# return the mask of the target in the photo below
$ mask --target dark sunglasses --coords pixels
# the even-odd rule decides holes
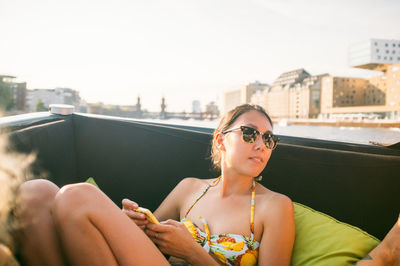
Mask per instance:
[[[280,138],[276,136],[269,132],[263,133],[262,133],[255,129],[251,127],[245,126],[239,126],[241,127],[236,127],[222,132],[222,134],[225,134],[230,132],[236,130],[240,129],[242,132],[242,140],[248,143],[254,143],[259,135],[261,135],[263,139],[263,141],[267,149],[269,149],[274,150],[279,142]]]

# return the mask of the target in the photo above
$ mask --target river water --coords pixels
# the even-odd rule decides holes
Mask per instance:
[[[374,128],[352,127],[317,126],[309,125],[278,125],[278,124],[274,126],[274,134],[300,137],[321,139],[338,141],[354,143],[369,144],[373,142],[381,143],[386,145],[400,142],[400,128]],[[218,120],[211,121],[189,120],[170,119],[168,120],[146,120],[152,122],[174,124],[214,128],[217,126]]]

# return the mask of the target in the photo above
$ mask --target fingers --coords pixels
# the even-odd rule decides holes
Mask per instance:
[[[127,209],[132,210],[137,209],[139,207],[137,203],[128,199],[123,199],[122,202],[123,209]]]
[[[142,213],[137,212],[132,210],[123,209],[122,212],[126,214],[126,215],[132,219],[144,220],[146,219],[146,215]]]
[[[161,224],[169,225],[178,226],[182,225],[182,223],[175,220],[169,219],[165,221],[160,222],[162,223]]]
[[[148,224],[147,227],[149,230],[154,231],[160,233],[170,232],[170,231],[174,230],[175,224],[169,224],[165,222],[167,221],[164,221],[159,224],[155,224],[151,223]]]
[[[144,230],[149,222],[148,221],[145,214],[134,211],[136,209],[139,207],[137,203],[128,199],[123,199],[122,202],[122,207],[123,205],[122,212],[124,213],[131,219],[135,222],[135,223],[140,229]]]
[[[130,219],[134,220],[137,225],[140,226],[145,226],[149,223],[147,219],[146,218],[145,214],[136,212],[132,210],[128,210],[124,209],[121,211],[126,214]]]
[[[158,246],[159,246],[164,243],[163,242],[164,237],[163,234],[152,230],[150,230],[146,228],[147,229],[144,229],[145,234]]]
[[[145,231],[146,235],[152,239],[152,240],[156,240],[158,237],[159,233],[155,231],[151,230],[150,230],[146,228]]]

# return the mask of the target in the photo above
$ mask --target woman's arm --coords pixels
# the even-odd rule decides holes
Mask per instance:
[[[259,250],[259,265],[290,265],[295,235],[294,210],[292,201],[286,196],[280,194],[274,195],[263,207],[261,211],[265,214],[261,217],[263,220],[263,233]]]
[[[156,243],[161,252],[182,259],[190,264],[195,266],[202,265],[219,265],[219,263],[209,254],[204,250],[204,248],[195,241],[191,234],[183,224],[174,220],[169,220],[156,224],[149,224],[145,232],[151,239],[155,243]]]
[[[400,265],[400,214],[398,220],[380,244],[371,251],[366,257],[359,261],[356,265],[359,266],[369,266],[392,265]]]

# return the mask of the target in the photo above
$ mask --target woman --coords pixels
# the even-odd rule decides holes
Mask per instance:
[[[163,254],[171,255],[170,263],[186,262],[195,265],[217,265],[221,263],[232,264],[289,265],[294,241],[294,230],[293,205],[288,197],[270,190],[255,181],[265,167],[278,140],[272,133],[272,122],[268,115],[261,107],[252,105],[242,105],[229,112],[224,116],[214,134],[212,146],[212,158],[214,163],[221,171],[221,177],[205,180],[185,177],[171,192],[154,213],[162,224],[149,224],[143,214],[133,212],[139,206],[134,202],[123,199],[123,212],[105,195],[101,191],[89,184],[76,184],[66,186],[60,189],[49,181],[41,180],[29,181],[22,186],[19,201],[19,216],[27,225],[20,233],[20,241],[24,243],[21,256],[27,264],[53,265],[63,265],[65,260],[74,265],[170,265]]]

